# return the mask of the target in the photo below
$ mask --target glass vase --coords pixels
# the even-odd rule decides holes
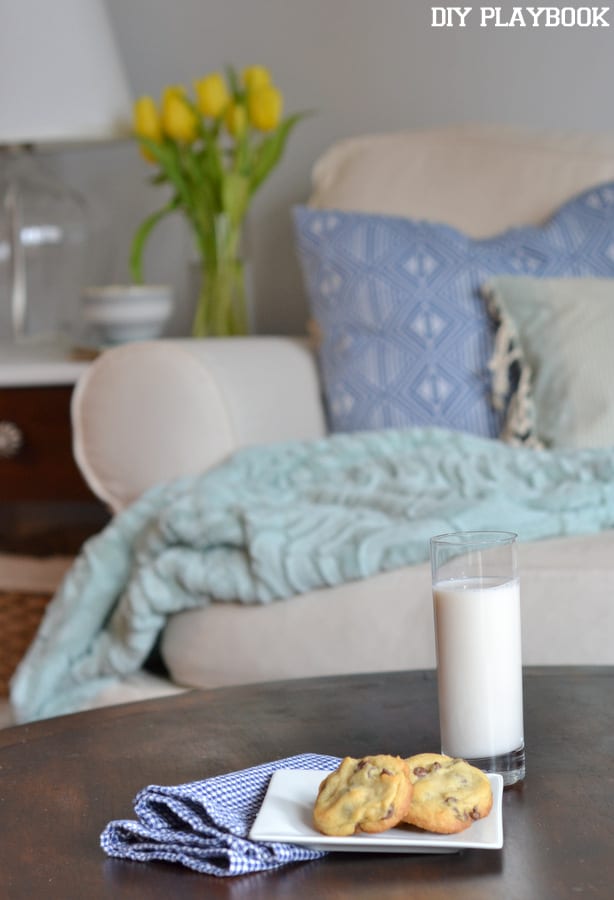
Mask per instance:
[[[201,279],[192,330],[193,337],[234,336],[248,334],[248,321],[244,263],[241,251],[241,225],[232,223],[226,214],[218,214],[206,234],[200,236],[199,245],[201,249]]]

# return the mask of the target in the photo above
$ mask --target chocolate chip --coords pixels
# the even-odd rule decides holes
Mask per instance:
[[[428,774],[428,770],[424,767],[422,766],[418,766],[413,769],[413,773],[416,777],[420,778],[423,777]]]
[[[480,814],[476,806],[471,811],[469,815],[474,820],[479,820],[480,818]]]
[[[386,768],[382,768],[382,770],[381,774],[383,775],[387,775],[391,776],[395,774],[390,770]]]

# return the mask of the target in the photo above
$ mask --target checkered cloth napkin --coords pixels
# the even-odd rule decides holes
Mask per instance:
[[[135,811],[139,821],[122,820],[110,822],[101,835],[101,846],[107,855],[139,861],[161,860],[178,863],[203,873],[221,876],[234,876],[280,867],[288,863],[316,859],[325,853],[286,843],[253,842],[247,837],[264,798],[272,773],[279,769],[313,769],[334,770],[340,761],[337,757],[309,754],[303,754],[200,781],[174,786],[148,786],[135,797]]]

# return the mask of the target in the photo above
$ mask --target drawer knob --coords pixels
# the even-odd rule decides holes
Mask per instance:
[[[4,420],[0,422],[0,459],[8,459],[16,457],[20,451],[24,443],[23,431],[12,421]]]

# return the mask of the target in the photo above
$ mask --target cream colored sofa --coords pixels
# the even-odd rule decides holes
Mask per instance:
[[[74,448],[78,463],[92,490],[117,512],[156,482],[208,469],[245,445],[279,440],[320,438],[326,429],[316,362],[306,340],[280,337],[251,337],[243,339],[169,340],[127,345],[105,352],[81,378],[73,398]],[[614,177],[614,138],[579,135],[528,134],[509,129],[462,127],[359,138],[335,144],[314,166],[312,205],[399,214],[446,222],[474,236],[487,236],[513,225],[543,222],[558,205],[582,189]],[[219,604],[174,616],[163,631],[162,652],[175,685],[208,687],[306,675],[429,667],[435,662],[428,565],[423,564],[266,606]],[[522,545],[520,549],[525,663],[531,664],[614,664],[614,531],[593,537],[563,538]],[[141,674],[126,697],[163,689]],[[104,701],[124,698],[115,694]]]

